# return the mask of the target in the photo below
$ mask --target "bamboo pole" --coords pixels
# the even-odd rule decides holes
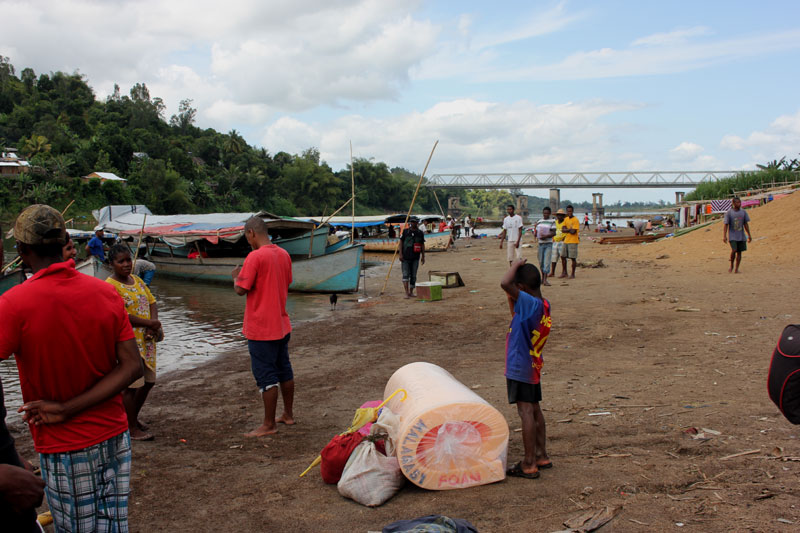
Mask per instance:
[[[352,200],[352,199],[353,198],[349,199],[338,209],[323,222],[319,225],[324,225],[328,223],[333,216],[334,216],[344,209]]]
[[[19,262],[21,262],[21,257],[17,257],[8,264],[4,266],[0,269],[0,273],[3,273],[11,269],[16,267]],[[74,198],[64,209],[61,213],[62,217],[75,201]]]
[[[350,141],[350,154],[351,176],[351,197],[352,201],[351,210],[351,244],[355,244],[355,220],[354,222],[355,214],[355,199],[354,176],[353,158],[352,151],[352,141]]]
[[[443,218],[446,218],[446,215],[438,198],[438,196],[436,193],[435,189],[432,189],[434,196]]]
[[[144,214],[143,223],[140,232],[139,237],[133,259],[132,272],[135,271],[136,262],[138,258],[139,249],[142,241],[143,235],[144,230],[146,223],[147,214]],[[198,251],[199,253],[199,248]]]
[[[421,176],[416,187],[407,215],[405,219],[404,226],[407,226],[410,217],[422,182],[427,171],[428,167],[438,143],[438,139],[434,144]],[[381,297],[384,294],[393,265],[399,249],[402,243],[402,237],[398,242],[395,248],[389,270],[387,273],[383,286],[380,293]]]

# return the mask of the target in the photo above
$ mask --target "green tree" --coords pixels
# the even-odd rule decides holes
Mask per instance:
[[[50,152],[51,146],[47,138],[41,135],[32,135],[31,137],[25,140],[22,146],[22,153],[29,157],[35,157],[37,154]]]

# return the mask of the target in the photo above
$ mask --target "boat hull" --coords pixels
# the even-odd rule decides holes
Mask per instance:
[[[309,258],[292,260],[293,281],[289,288],[290,292],[354,292],[358,290],[361,261],[364,246],[355,245],[346,247],[335,252]],[[234,268],[243,264],[245,258],[198,258],[162,257],[154,256],[149,259],[156,265],[158,273],[162,275],[196,281],[223,283],[231,283],[231,273]]]
[[[321,227],[313,230],[313,242],[311,237],[312,233],[310,232],[298,237],[283,239],[279,239],[273,238],[272,243],[285,250],[292,256],[308,256],[311,249],[311,256],[318,256],[326,253],[328,227]]]
[[[103,263],[92,257],[77,264],[75,268],[78,272],[103,280],[105,280],[114,273],[112,269]]]
[[[365,252],[384,252],[393,253],[397,247],[400,238],[390,238],[363,239],[355,241],[359,244],[363,244]],[[425,252],[446,251],[449,247],[451,239],[451,232],[441,232],[425,234]]]
[[[22,270],[15,270],[11,272],[0,276],[0,294],[2,294],[13,287],[22,283],[26,280],[26,276]]]

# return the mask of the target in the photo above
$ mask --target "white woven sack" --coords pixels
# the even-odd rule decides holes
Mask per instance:
[[[389,500],[401,488],[405,481],[397,458],[393,456],[388,457],[378,452],[373,442],[366,440],[357,446],[346,463],[343,474],[337,486],[340,494],[366,506],[373,507],[378,506]]]

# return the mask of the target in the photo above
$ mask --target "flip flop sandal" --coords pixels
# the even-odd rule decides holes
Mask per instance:
[[[506,475],[510,477],[517,477],[527,479],[536,479],[540,476],[540,472],[538,470],[534,473],[527,473],[523,471],[520,461],[506,471]]]
[[[539,469],[549,469],[553,467],[553,465],[552,461],[545,464],[538,464],[537,467]]]

